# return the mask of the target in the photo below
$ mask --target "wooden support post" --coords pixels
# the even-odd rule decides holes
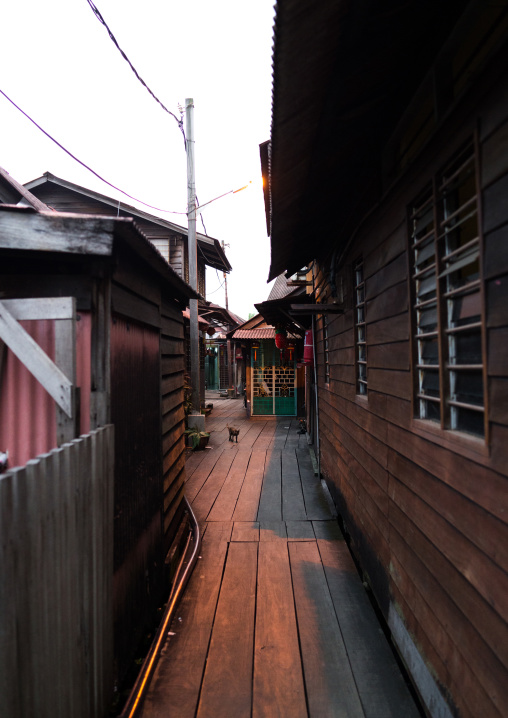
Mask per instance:
[[[92,306],[91,387],[90,425],[92,430],[110,423],[110,336],[111,314],[111,280],[107,277],[97,279],[93,288]]]

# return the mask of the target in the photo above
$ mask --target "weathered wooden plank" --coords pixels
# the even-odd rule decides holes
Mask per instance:
[[[287,449],[282,453],[281,460],[282,494],[282,516],[283,520],[304,521],[307,517],[303,496],[302,488],[296,455],[294,451]]]
[[[317,545],[313,542],[288,543],[299,634],[310,718],[325,716],[347,718],[365,718],[355,681],[328,588]]]
[[[465,618],[432,575],[400,540],[394,531],[394,545],[396,549],[393,559],[392,584],[393,597],[407,622],[407,627],[439,681],[446,681],[449,688],[457,698],[457,706],[464,715],[474,718],[479,715],[503,716],[508,694],[505,681],[505,668],[476,631],[470,629]],[[460,636],[460,651],[457,650],[458,636]],[[455,666],[451,673],[450,666]]]
[[[321,483],[319,478],[315,476],[308,448],[296,449],[296,454],[305,504],[306,519],[324,520],[332,518],[331,508],[322,488]]]
[[[286,528],[288,541],[303,541],[314,540],[315,538],[311,520],[290,520],[285,522],[286,524]]]
[[[55,213],[47,214],[21,214],[17,212],[2,212],[0,216],[0,248],[6,249],[87,254],[110,256],[112,252],[113,240],[114,220],[94,217],[72,216],[64,216]]]
[[[401,398],[405,400],[410,400],[412,393],[411,376],[409,371],[400,371],[374,368],[369,367],[368,372],[368,383],[369,387],[376,391],[382,391],[387,394]]]
[[[123,316],[160,329],[160,308],[155,304],[146,300],[142,297],[132,293],[120,286],[112,284],[112,311]]]
[[[490,648],[499,658],[504,665],[508,665],[508,644],[505,639],[506,631],[506,623],[493,608],[489,606],[463,575],[458,571],[395,504],[392,509],[391,523],[400,538],[392,541],[394,553],[416,581],[417,575],[410,568],[407,555],[401,553],[401,546],[410,547],[411,551],[434,577],[448,597],[464,615],[470,627],[474,628]],[[442,609],[441,602],[436,603],[436,597],[428,594],[427,588],[422,595],[429,595],[428,601],[432,604],[434,611],[439,615]]]
[[[234,521],[233,530],[231,540],[233,542],[259,542],[259,522],[242,522]]]
[[[389,644],[381,630],[379,624],[363,586],[346,543],[343,541],[319,539],[318,545],[328,585],[354,678],[365,714],[369,718],[417,718],[419,713],[399,671]]]
[[[386,290],[381,294],[368,301],[367,301],[365,310],[367,322],[374,322],[398,315],[402,312],[407,312],[408,306],[408,295],[407,282],[404,281]]]
[[[235,455],[234,451],[224,451],[208,476],[203,486],[192,503],[193,509],[198,520],[205,519],[208,515],[213,504],[226,478]]]
[[[39,320],[46,319],[57,320],[71,319],[75,317],[75,307],[76,301],[74,297],[41,297],[39,298],[15,299],[3,299],[2,303],[11,314],[17,321],[24,320]]]
[[[197,718],[215,718],[220,715],[250,718],[251,713],[253,660],[257,565],[257,543],[231,543],[229,547],[220,594],[215,617],[197,714]]]
[[[262,522],[259,522],[259,541],[287,541],[287,536],[286,523],[283,521],[266,521]]]
[[[215,521],[232,520],[238,497],[246,475],[247,468],[250,458],[250,452],[246,451],[238,451],[234,459],[225,481],[207,518],[208,521]]]
[[[258,563],[258,578],[253,685],[253,699],[252,714],[253,718],[307,718],[307,712],[295,612],[287,544],[283,542],[261,542],[259,546]]]
[[[281,451],[274,448],[267,452],[266,456],[265,467],[263,482],[259,504],[258,517],[258,521],[282,520],[282,495],[281,472]]]
[[[266,456],[266,451],[256,449],[252,451],[251,456],[242,487],[236,505],[233,516],[233,521],[255,521],[258,514],[258,507],[260,498],[264,472]]]
[[[202,544],[201,557],[185,592],[170,630],[171,634],[164,646],[140,714],[145,718],[164,718],[169,715],[174,715],[180,718],[194,718],[195,716],[221,582],[228,544],[224,541],[214,540],[207,528]]]
[[[466,579],[471,585],[471,590],[476,590],[493,609],[508,623],[508,576],[495,562],[492,557],[477,549],[469,538],[448,523],[438,511],[436,506],[430,506],[406,488],[401,482],[395,480],[390,482],[390,498],[413,522],[419,529]]]
[[[369,345],[374,344],[391,343],[401,341],[405,341],[409,339],[409,317],[407,313],[399,315],[368,324],[367,333]]]

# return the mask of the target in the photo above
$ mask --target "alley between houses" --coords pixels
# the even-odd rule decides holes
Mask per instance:
[[[190,454],[187,463],[187,494],[204,534],[201,555],[174,619],[142,709],[142,718],[239,718],[244,717],[325,718],[416,718],[419,714],[364,589],[338,525],[334,506],[315,475],[305,435],[298,435],[298,421],[287,417],[246,419],[241,400],[215,401],[213,412],[206,422],[212,448]],[[228,423],[240,429],[238,443],[229,441]]]

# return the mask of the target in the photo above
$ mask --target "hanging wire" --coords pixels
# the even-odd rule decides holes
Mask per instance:
[[[131,199],[146,207],[165,213],[181,215],[187,215],[187,212],[178,212],[156,207],[140,200],[116,186],[104,178],[89,166],[79,159],[54,138],[17,105],[4,91],[0,89],[0,93],[19,111],[47,137],[75,161],[90,172],[100,180],[112,188]]]
[[[200,212],[200,216],[202,225],[204,230],[205,235],[208,236],[208,235],[204,221],[204,219],[202,213],[203,212]],[[196,194],[196,203],[199,208],[199,200]]]
[[[183,136],[185,147],[186,145],[186,140],[183,121],[183,110],[181,110],[181,117],[179,118],[164,105],[140,76],[135,68],[125,53],[120,47],[115,37],[98,9],[92,1],[93,0],[87,0],[88,4],[99,21],[105,28],[110,38],[139,81],[145,88],[155,101],[160,105],[163,110],[175,119]]]
[[[216,289],[211,292],[209,292],[207,291],[206,295],[207,297],[215,293],[221,289],[224,285],[225,283],[225,279],[220,286]]]

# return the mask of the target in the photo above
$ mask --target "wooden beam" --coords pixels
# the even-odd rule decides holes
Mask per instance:
[[[291,304],[290,314],[299,315],[326,314],[324,313],[335,314],[341,314],[345,312],[342,306],[335,304],[323,304]]]
[[[60,446],[76,438],[80,434],[77,408],[76,367],[76,300],[72,298],[67,298],[70,302],[70,316],[66,318],[55,321],[55,362],[72,384],[71,395],[72,414],[70,418],[58,405],[56,410],[57,430],[57,445]]]
[[[0,301],[0,339],[5,343],[52,397],[68,417],[72,418],[73,414],[72,405],[72,383],[47,355],[33,339],[19,324]]]
[[[16,320],[41,320],[45,319],[56,320],[66,320],[75,318],[75,299],[72,297],[56,297],[52,298],[2,299],[3,305]]]
[[[110,256],[112,252],[113,242],[114,219],[64,214],[44,214],[40,213],[27,215],[23,213],[5,211],[0,214],[0,249],[41,251]]]

